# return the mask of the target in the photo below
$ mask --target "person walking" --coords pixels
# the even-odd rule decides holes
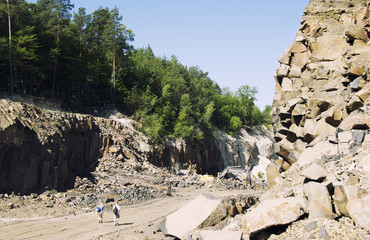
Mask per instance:
[[[115,226],[118,226],[119,225],[118,220],[120,217],[120,206],[117,204],[120,202],[116,201],[116,203],[113,208],[114,218]]]
[[[104,205],[102,201],[101,201],[96,208],[96,212],[98,213],[98,219],[99,223],[103,223],[103,211],[105,206]]]

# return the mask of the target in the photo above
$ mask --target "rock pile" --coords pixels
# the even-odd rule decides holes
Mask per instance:
[[[351,144],[357,144],[358,140],[352,142],[344,138],[342,131],[352,131],[347,134],[360,134],[357,139],[367,133],[370,125],[370,115],[369,111],[370,99],[370,50],[369,39],[370,31],[369,2],[365,0],[347,1],[327,1],[311,0],[304,13],[301,26],[292,45],[285,52],[284,56],[279,60],[281,64],[275,75],[276,81],[276,92],[273,103],[272,115],[273,119],[274,137],[276,141],[275,150],[287,163],[292,164],[297,161],[302,153],[306,148],[326,139],[331,136],[339,136],[339,151],[346,153]]]
[[[331,1],[311,0],[305,10],[299,31],[294,42],[279,61],[281,65],[276,72],[276,93],[274,99],[272,112],[276,154],[283,158],[268,166],[267,179],[271,187],[260,199],[261,203],[251,208],[243,218],[243,230],[255,239],[368,239],[370,235],[370,131],[370,13],[370,3],[364,0],[344,1],[335,0]]]

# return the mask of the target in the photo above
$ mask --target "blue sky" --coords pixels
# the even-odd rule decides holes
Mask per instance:
[[[309,0],[267,0],[261,1],[239,0],[109,0],[102,1],[93,0],[70,0],[75,7],[74,11],[77,12],[79,7],[85,7],[88,14],[102,6],[110,8],[117,7],[123,17],[123,24],[134,31],[135,37],[133,44],[136,48],[150,45],[156,55],[161,57],[165,56],[169,58],[174,54],[182,64],[188,66],[199,66],[204,72],[208,72],[210,78],[219,84],[223,88],[227,87],[231,90],[236,90],[243,85],[249,85],[258,89],[256,104],[262,111],[266,105],[271,105],[275,90],[274,72],[279,66],[278,59],[282,57],[284,51],[292,43],[299,28],[303,12]]]

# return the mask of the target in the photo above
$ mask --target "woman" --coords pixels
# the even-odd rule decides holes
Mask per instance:
[[[104,205],[102,201],[101,201],[98,206],[97,205],[96,211],[98,214],[98,219],[99,223],[103,223],[103,215]]]

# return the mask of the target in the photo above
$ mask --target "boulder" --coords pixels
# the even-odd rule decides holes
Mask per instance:
[[[316,164],[311,164],[311,165],[301,172],[300,174],[308,179],[312,180],[316,180],[323,179],[327,176],[327,171],[320,166]]]
[[[319,37],[316,42],[312,42],[311,44],[312,54],[311,58],[315,61],[332,61],[344,55],[345,49],[349,46],[345,38],[341,36],[335,36],[327,35],[325,36]]]
[[[309,51],[305,51],[307,52],[295,53],[293,57],[292,56],[291,65],[294,66],[295,66],[301,69],[306,65],[310,58],[311,54]]]
[[[279,166],[276,164],[272,162],[267,166],[266,171],[266,177],[269,187],[271,187],[275,185],[281,181],[281,177],[279,171]]]
[[[366,101],[370,96],[370,82],[368,82],[360,91],[356,93],[356,97],[357,96],[363,101],[361,102],[366,102]]]
[[[288,77],[291,78],[299,78],[301,75],[301,70],[302,70],[301,68],[296,66],[292,66],[289,71]]]
[[[218,207],[221,202],[221,200],[210,195],[204,195],[204,194],[197,197],[193,200],[184,206],[173,213],[167,216],[165,220],[160,223],[158,227],[166,235],[173,236],[182,239],[186,237],[187,233],[195,229],[203,223],[212,213]]]
[[[242,236],[242,231],[235,231],[217,230],[218,231],[210,230],[204,230],[200,231],[201,240],[240,240]]]
[[[309,202],[309,219],[323,218],[332,219],[337,217],[337,215],[331,211],[329,210],[316,200]]]
[[[307,51],[307,47],[302,43],[300,42],[295,42],[291,45],[290,50],[290,52],[293,53],[299,53]]]
[[[334,203],[336,207],[340,214],[342,214],[346,216],[349,216],[349,214],[346,207],[347,207],[347,204],[348,200],[346,194],[342,185],[338,185],[334,187],[334,193],[333,197]]]
[[[360,188],[357,184],[355,185],[351,185],[348,184],[344,185],[345,192],[348,199],[348,201],[346,207],[350,217],[354,220],[355,223],[369,231],[370,229],[370,195],[367,191],[367,190]]]
[[[325,122],[325,119],[322,119],[318,121],[316,121],[313,119],[307,119],[305,124],[304,129],[305,137],[306,141],[310,142],[314,139],[319,136],[326,138],[328,135],[335,134],[336,132],[336,128]]]
[[[305,213],[305,204],[303,198],[295,197],[290,197],[286,198],[266,199],[257,206],[253,208],[247,213],[245,215],[243,219],[243,229],[250,234],[252,234],[264,229],[274,226],[283,225],[290,223],[296,220]]]
[[[358,28],[352,28],[348,30],[345,34],[348,38],[349,40],[353,42],[356,39],[362,40],[363,42],[367,42],[369,39],[368,35],[366,30],[362,28]]]
[[[282,90],[283,92],[286,91],[284,92],[289,91],[293,91],[292,82],[292,80],[286,77],[284,77],[282,81]]]
[[[288,72],[290,67],[287,65],[283,65],[285,64],[281,65],[279,69],[277,71],[277,77],[284,77],[288,76]]]
[[[339,128],[343,130],[360,129],[368,129],[370,128],[369,123],[370,125],[370,115],[365,113],[359,112],[352,112],[347,118],[342,121],[338,127]]]
[[[309,182],[303,185],[303,190],[305,195],[308,199],[309,211],[309,218],[313,219],[317,217],[321,217],[329,215],[329,216],[332,214],[328,214],[328,210],[330,213],[332,209],[331,203],[331,199],[328,191],[326,187],[323,185],[319,183],[315,182]]]
[[[345,38],[341,36],[325,35],[326,36],[319,37],[316,42],[312,42],[311,44],[312,54],[311,58],[315,61],[331,61],[336,59],[344,55],[346,48],[349,46]]]

